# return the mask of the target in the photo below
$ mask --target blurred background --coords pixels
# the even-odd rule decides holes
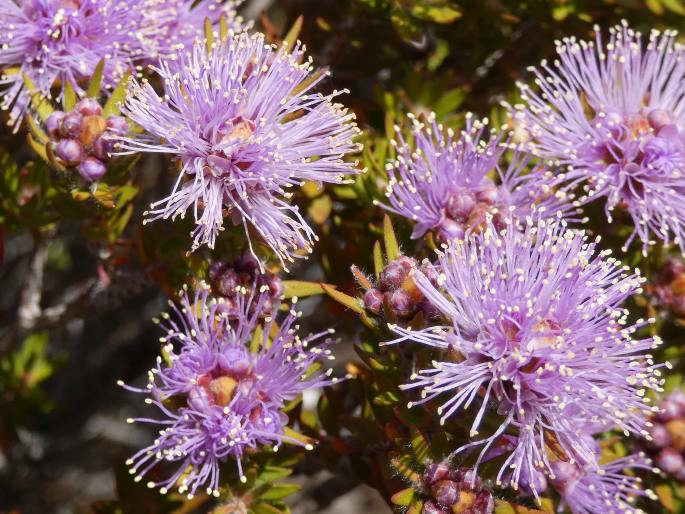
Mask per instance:
[[[179,287],[187,270],[173,268],[183,254],[181,248],[161,246],[142,259],[139,244],[154,245],[156,234],[186,235],[186,230],[164,222],[143,228],[139,220],[149,201],[168,191],[172,177],[164,160],[149,157],[138,167],[135,182],[142,189],[133,206],[130,223],[115,244],[95,243],[87,224],[77,219],[54,222],[42,216],[39,185],[27,181],[15,192],[5,180],[1,192],[0,249],[0,513],[91,513],[93,502],[115,499],[131,481],[123,464],[129,455],[152,440],[151,431],[124,421],[146,411],[140,398],[116,386],[117,379],[139,384],[158,353],[158,329],[149,319],[165,308],[169,293]],[[440,116],[467,111],[501,120],[500,100],[515,98],[514,82],[527,77],[526,67],[554,54],[554,40],[570,35],[588,38],[595,23],[606,28],[625,18],[636,28],[681,28],[685,20],[685,3],[675,0],[510,1],[506,0],[247,0],[240,13],[273,39],[284,34],[300,15],[304,16],[301,35],[316,63],[333,71],[324,88],[350,90],[341,100],[356,112],[370,149],[385,132],[389,113],[435,110]],[[314,257],[292,270],[292,277],[315,281],[335,281],[343,291],[355,291],[349,267],[353,262],[369,270],[370,256],[364,250],[365,224],[379,220],[380,211],[369,202],[360,204],[316,190],[299,199],[323,238]],[[288,501],[294,513],[383,513],[391,511],[378,493],[355,480],[342,459],[332,467],[318,460],[315,451],[296,471],[294,479],[304,488]],[[336,371],[343,375],[358,331],[358,321],[330,301],[314,298],[302,303],[304,332],[335,325],[341,338]],[[2,171],[22,169],[33,158],[22,136],[12,135],[2,123],[0,142]],[[141,500],[130,512],[155,512]],[[111,267],[117,256],[137,255]],[[358,223],[344,223],[353,208]],[[343,230],[330,231],[335,222]],[[367,165],[374,155],[363,156]]]

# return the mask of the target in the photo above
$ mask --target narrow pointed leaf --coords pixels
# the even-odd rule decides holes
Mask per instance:
[[[377,280],[382,272],[385,266],[382,253],[380,242],[375,241],[373,248],[374,272]]]
[[[227,38],[229,29],[228,28],[228,24],[227,19],[225,13],[220,16],[219,21],[219,31],[220,41],[224,41]]]
[[[389,261],[395,260],[400,254],[399,247],[394,230],[392,223],[389,216],[385,213],[383,224],[383,232],[385,248],[386,254]]]
[[[94,71],[86,93],[87,97],[93,98],[97,98],[101,89],[102,84],[102,80],[105,62],[105,60],[103,57],[98,63]]]
[[[48,99],[44,97],[42,92],[37,88],[29,76],[24,72],[23,77],[24,85],[31,98],[31,103],[33,108],[41,120],[45,121],[54,110]]]
[[[293,48],[298,38],[302,28],[303,24],[303,17],[301,14],[295,21],[292,26],[285,38],[284,43],[287,51],[290,52]]]
[[[67,81],[64,86],[64,108],[67,112],[72,110],[76,104],[77,100],[77,96],[75,91],[71,83]]]
[[[41,144],[45,144],[49,139],[47,135],[43,130],[41,126],[38,124],[33,116],[29,115],[26,119],[28,127],[36,142]]]
[[[285,298],[300,297],[305,297],[315,295],[323,294],[324,292],[321,284],[314,282],[295,280],[284,280],[283,282]],[[331,288],[335,288],[335,285],[327,285]]]
[[[120,108],[117,106],[125,100],[128,83],[131,73],[129,69],[124,75],[116,87],[107,101],[103,109],[103,116],[106,117],[120,114]]]
[[[412,503],[415,493],[415,489],[410,487],[402,490],[392,495],[391,501],[394,505],[401,506],[408,506]]]
[[[349,308],[355,312],[359,314],[364,313],[364,310],[357,299],[339,291],[326,284],[321,283],[321,286],[325,293],[339,303]]]
[[[205,39],[206,43],[206,49],[208,53],[212,50],[214,43],[214,33],[212,24],[208,17],[204,22]]]

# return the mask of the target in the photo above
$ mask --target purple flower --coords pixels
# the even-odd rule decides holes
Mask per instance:
[[[412,139],[406,142],[397,126],[397,140],[391,141],[397,150],[397,159],[388,169],[390,178],[386,193],[391,206],[383,206],[388,210],[416,222],[411,238],[420,238],[428,231],[435,230],[441,240],[462,239],[468,231],[484,227],[487,214],[497,219],[513,214],[522,219],[530,215],[547,217],[573,210],[570,194],[554,193],[537,185],[535,174],[527,173],[530,158],[515,149],[507,165],[505,161],[507,152],[514,147],[502,135],[487,129],[487,121],[473,120],[469,113],[465,129],[456,134],[450,129],[446,131],[436,120],[432,112],[426,124],[410,114],[412,122]],[[492,181],[493,174],[498,178],[498,182]]]
[[[534,477],[538,469],[549,469],[550,457],[546,452],[551,440],[570,458],[583,462],[594,462],[593,450],[581,434],[591,428],[601,431],[615,428],[648,437],[645,416],[655,409],[644,396],[645,389],[660,390],[659,371],[647,352],[659,344],[659,338],[633,339],[633,335],[646,321],[629,324],[623,302],[640,289],[643,278],[625,273],[618,261],[599,251],[584,233],[568,230],[564,222],[530,221],[523,228],[508,220],[505,229],[498,231],[490,221],[485,230],[462,241],[452,241],[436,263],[442,271],[437,287],[417,269],[413,279],[425,297],[451,321],[451,326],[430,327],[419,331],[390,326],[401,337],[387,344],[412,341],[444,350],[461,357],[437,362],[431,368],[418,371],[404,389],[421,389],[421,398],[409,406],[444,399],[438,410],[442,422],[475,403],[479,406],[471,427],[471,437],[477,436],[489,405],[501,416],[499,427],[480,439],[455,449],[458,453],[482,446],[479,464],[495,443],[505,446],[507,434],[517,434],[517,446],[505,449],[506,458],[496,480],[511,472],[510,482],[515,488],[523,477]]]
[[[562,500],[559,508],[564,509],[566,505],[574,514],[634,514],[645,513],[641,509],[637,509],[633,504],[637,496],[648,496],[655,499],[654,492],[642,489],[642,480],[636,476],[623,474],[626,469],[637,469],[652,470],[650,463],[643,455],[639,454],[620,458],[599,466],[595,464],[591,465],[581,466],[562,461],[557,461],[552,464],[554,478],[551,482],[560,495]]]
[[[209,52],[199,43],[176,61],[163,61],[158,71],[164,83],[165,93],[161,98],[147,82],[133,84],[125,108],[129,117],[151,135],[123,141],[121,147],[130,151],[162,152],[176,155],[181,171],[170,196],[153,204],[148,220],[183,215],[191,208],[196,221],[193,249],[205,243],[212,248],[227,215],[232,223],[243,226],[247,234],[249,224],[283,261],[292,261],[299,250],[311,251],[311,242],[317,238],[296,207],[290,203],[291,190],[306,181],[344,183],[347,175],[357,173],[356,163],[343,161],[344,154],[357,151],[358,147],[352,140],[358,133],[353,114],[332,101],[340,92],[324,95],[313,91],[325,74],[313,74],[311,62],[304,59],[304,48],[298,44],[293,51],[265,44],[263,35],[248,35],[243,33],[216,46]]]
[[[193,300],[183,291],[179,305],[172,305],[174,316],[163,314],[165,335],[162,339],[164,358],[158,358],[156,367],[150,371],[146,389],[123,386],[130,390],[148,395],[146,402],[155,405],[161,413],[162,419],[136,418],[128,421],[157,424],[162,428],[154,443],[135,454],[127,463],[138,481],[163,460],[177,463],[178,469],[166,480],[148,483],[149,487],[159,487],[163,493],[178,484],[179,492],[193,496],[198,488],[206,485],[208,494],[218,495],[220,462],[230,459],[235,460],[240,478],[245,481],[241,460],[247,450],[273,444],[275,450],[284,442],[311,447],[286,435],[285,429],[288,419],[281,409],[304,390],[329,385],[337,380],[328,378],[329,372],[312,371],[312,365],[333,357],[327,347],[331,341],[309,348],[310,344],[332,331],[324,332],[300,339],[296,333],[298,313],[293,310],[277,326],[274,319],[268,317],[262,325],[260,317],[261,303],[272,298],[266,291],[256,295],[244,296],[239,299],[242,315],[236,319],[221,314],[221,301],[211,300],[208,287],[195,293]]]
[[[243,0],[204,0],[197,2],[190,0],[146,0],[146,13],[157,28],[148,39],[147,56],[153,60],[160,57],[170,57],[191,48],[196,40],[205,40],[205,21],[209,20],[212,25],[216,26],[223,15],[228,30],[237,33],[249,27],[238,14],[236,10]]]
[[[656,237],[668,244],[673,240],[684,252],[683,225],[685,218],[685,174],[685,97],[682,92],[685,85],[685,54],[682,46],[675,43],[676,32],[651,31],[646,41],[625,23],[610,30],[609,42],[605,45],[598,30],[595,42],[579,41],[572,37],[557,43],[558,58],[553,65],[543,61],[540,69],[533,69],[538,92],[519,83],[524,104],[510,108],[518,133],[527,139],[531,150],[557,167],[559,171],[545,173],[544,178],[548,186],[572,191],[581,186],[584,192],[578,202],[586,203],[601,197],[606,199],[606,214],[610,221],[616,207],[627,211],[633,219],[634,231],[625,243],[626,249],[636,236],[643,241],[643,253]]]
[[[106,57],[103,85],[106,89],[114,86],[123,75],[143,53],[141,20],[143,16],[144,2],[136,0],[0,0],[0,19],[3,29],[0,35],[0,65],[4,70],[0,84],[7,87],[0,95],[2,100],[1,109],[10,110],[10,124],[15,126],[25,113],[29,102],[29,95],[24,86],[23,74],[27,74],[40,93],[48,97],[56,79],[72,85],[76,91],[81,92],[80,84],[89,79],[99,61]]]

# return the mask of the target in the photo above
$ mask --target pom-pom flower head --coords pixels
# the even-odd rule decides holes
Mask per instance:
[[[421,398],[415,404],[444,399],[438,411],[442,422],[476,402],[481,402],[471,428],[471,437],[477,436],[489,404],[503,417],[500,427],[483,439],[458,447],[457,454],[482,445],[479,463],[493,445],[509,433],[517,433],[518,443],[509,453],[496,479],[511,471],[510,481],[516,488],[522,474],[533,478],[538,470],[549,472],[548,445],[560,448],[572,461],[594,462],[594,455],[579,433],[593,426],[605,431],[617,427],[626,432],[647,436],[645,416],[652,408],[644,397],[645,390],[660,388],[659,372],[647,353],[659,343],[657,338],[637,340],[632,336],[645,322],[629,325],[623,302],[640,289],[643,278],[625,273],[617,261],[598,249],[584,234],[566,229],[565,223],[540,221],[520,227],[510,221],[499,231],[490,221],[485,230],[462,241],[453,241],[437,261],[443,275],[438,280],[446,295],[417,270],[413,277],[419,289],[451,322],[451,326],[431,327],[418,331],[392,326],[401,337],[390,344],[411,341],[457,353],[462,357],[442,362],[433,361],[433,368],[418,371],[404,389],[421,388]]]
[[[487,121],[474,120],[468,113],[465,129],[457,133],[436,123],[435,116],[432,112],[427,123],[410,114],[412,125],[412,138],[408,142],[403,138],[400,127],[396,127],[397,139],[392,141],[397,150],[397,159],[387,167],[390,178],[386,193],[390,205],[384,208],[416,222],[411,238],[419,238],[432,229],[442,241],[464,237],[466,232],[482,228],[488,215],[497,219],[513,214],[520,219],[531,214],[550,216],[573,210],[570,196],[563,193],[551,194],[536,186],[536,175],[528,173],[529,157],[514,148],[502,134],[487,128]],[[514,149],[509,163],[505,163],[506,153]],[[496,176],[500,183],[492,181]]]
[[[150,34],[147,43],[147,57],[151,59],[162,57],[170,57],[191,48],[196,40],[205,40],[205,24],[207,20],[214,26],[223,23],[228,31],[238,32],[249,27],[237,13],[237,9],[243,0],[204,0],[197,2],[190,0],[146,0],[146,14],[156,26],[156,30]]]
[[[148,219],[175,217],[192,208],[196,220],[193,249],[204,243],[213,248],[218,233],[224,226],[224,218],[255,230],[283,261],[292,261],[299,250],[310,251],[315,235],[295,206],[290,203],[290,189],[307,181],[344,183],[346,176],[357,172],[356,163],[343,161],[344,154],[358,150],[353,140],[358,132],[353,115],[332,101],[340,92],[324,95],[311,91],[325,74],[314,74],[310,61],[304,61],[304,49],[299,44],[291,51],[265,44],[263,35],[241,35],[227,39],[207,52],[204,43],[197,42],[191,53],[184,54],[176,61],[163,61],[158,71],[164,83],[165,93],[161,98],[148,83],[133,83],[125,109],[127,115],[151,135],[122,142],[122,149],[175,154],[180,166],[180,173],[170,197],[153,204]]]
[[[158,407],[163,417],[159,420],[142,418],[128,420],[159,425],[163,427],[154,443],[136,454],[127,463],[138,482],[158,463],[166,460],[180,465],[168,480],[147,483],[165,492],[178,484],[179,492],[194,495],[198,488],[206,485],[208,494],[218,495],[220,463],[228,459],[235,459],[241,480],[245,480],[241,460],[246,453],[268,444],[276,448],[284,442],[311,447],[307,444],[286,435],[285,428],[288,418],[282,411],[285,404],[306,389],[328,385],[336,381],[312,366],[332,357],[327,347],[329,342],[310,348],[309,344],[327,335],[330,331],[300,339],[296,333],[298,313],[293,310],[279,325],[270,317],[261,325],[262,302],[272,299],[267,291],[240,298],[242,317],[229,317],[223,313],[222,302],[212,300],[207,289],[201,289],[191,300],[184,291],[179,306],[172,306],[176,318],[163,314],[166,335],[161,340],[164,346],[165,359],[158,358],[157,366],[150,371],[147,389],[126,388],[149,396],[145,401]],[[257,338],[253,335],[260,325],[264,329]],[[260,347],[250,349],[251,343]]]
[[[656,237],[667,243],[674,241],[684,252],[683,225],[685,221],[685,204],[682,200],[685,190],[685,101],[685,54],[682,46],[675,43],[676,33],[652,31],[646,39],[625,25],[611,28],[609,42],[605,45],[598,31],[595,42],[579,41],[572,37],[557,43],[558,58],[553,65],[543,62],[540,69],[533,69],[539,93],[520,83],[524,105],[518,105],[511,110],[518,132],[527,138],[532,151],[563,170],[546,174],[546,185],[573,190],[582,185],[585,192],[579,201],[585,203],[602,197],[606,199],[606,213],[609,219],[616,208],[627,211],[633,219],[635,229],[625,244],[626,249],[636,236],[643,241],[643,253]]]
[[[99,61],[105,59],[103,82],[105,88],[113,88],[123,75],[144,52],[142,41],[141,22],[144,16],[142,1],[102,0],[0,0],[0,18],[3,28],[0,38],[0,65],[4,70],[0,83],[8,87],[1,93],[3,110],[10,110],[10,123],[15,124],[23,117],[29,102],[29,93],[25,89],[23,75],[27,75],[40,93],[48,97],[56,79],[72,85],[76,91],[81,91],[80,84],[91,77]]]

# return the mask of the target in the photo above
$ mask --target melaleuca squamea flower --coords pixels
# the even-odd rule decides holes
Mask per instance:
[[[438,410],[442,422],[475,403],[479,406],[471,427],[471,438],[477,437],[489,406],[493,406],[500,427],[482,437],[456,449],[456,453],[482,448],[478,462],[511,431],[517,435],[517,445],[509,451],[496,480],[511,472],[508,481],[516,488],[522,473],[532,478],[538,470],[549,470],[548,446],[558,447],[572,460],[591,463],[595,458],[581,433],[591,427],[606,431],[617,427],[625,432],[648,437],[646,415],[653,410],[644,391],[660,389],[659,369],[648,352],[660,343],[658,338],[634,339],[635,332],[648,322],[641,320],[629,325],[623,302],[639,290],[644,279],[637,274],[628,274],[607,251],[598,252],[596,242],[590,242],[584,233],[568,230],[563,221],[528,220],[523,227],[508,221],[501,231],[490,222],[485,230],[462,241],[451,241],[436,263],[441,270],[437,286],[419,271],[414,271],[414,281],[424,296],[452,322],[447,326],[429,327],[418,331],[391,325],[401,337],[387,344],[412,341],[447,351],[450,360],[434,361],[431,368],[418,371],[404,389],[421,389],[421,397],[410,406],[431,401],[442,402]]]
[[[283,262],[293,260],[299,250],[311,251],[311,243],[316,237],[296,206],[290,203],[291,189],[307,181],[344,183],[348,175],[358,172],[356,163],[343,161],[343,156],[359,148],[352,140],[358,133],[353,114],[332,101],[340,92],[324,95],[313,91],[324,75],[315,73],[310,60],[304,61],[304,48],[297,43],[292,51],[265,44],[263,35],[243,34],[227,39],[208,53],[203,42],[176,60],[162,61],[158,72],[164,83],[165,94],[161,98],[147,82],[133,84],[124,110],[130,118],[144,128],[150,135],[123,141],[121,147],[133,151],[161,152],[175,155],[181,171],[170,196],[153,204],[147,220],[183,215],[191,207],[196,221],[193,249],[205,243],[212,248],[226,217],[234,224],[250,227],[268,244]]]
[[[595,464],[582,466],[563,461],[557,461],[552,463],[554,478],[551,483],[561,496],[560,510],[568,507],[573,514],[644,514],[644,511],[634,506],[635,500],[641,496],[656,497],[651,490],[642,489],[642,478],[633,474],[627,475],[625,470],[643,470],[652,471],[651,462],[641,454],[637,454],[624,457],[599,465]]]
[[[412,238],[422,237],[427,231],[435,231],[441,241],[464,237],[465,233],[483,226],[487,215],[493,216],[497,224],[499,218],[513,215],[520,218],[530,215],[543,216],[554,216],[559,212],[569,213],[574,210],[571,195],[562,192],[550,193],[548,188],[545,192],[537,185],[536,173],[528,173],[530,157],[519,151],[500,133],[488,129],[487,121],[474,120],[468,113],[465,129],[456,134],[452,129],[446,130],[436,122],[434,113],[430,115],[427,124],[410,114],[412,125],[411,141],[405,141],[400,129],[396,127],[397,139],[392,141],[398,153],[394,163],[388,165],[389,181],[386,193],[390,205],[386,209],[415,222]],[[512,155],[507,164],[505,155],[511,150]],[[494,175],[499,182],[493,181]]]
[[[128,421],[159,425],[161,429],[154,443],[135,454],[127,463],[137,482],[162,461],[171,461],[179,467],[168,479],[147,484],[164,492],[175,486],[192,497],[200,487],[206,487],[208,494],[218,495],[220,463],[234,459],[241,481],[245,479],[241,460],[248,451],[272,444],[275,451],[283,442],[312,447],[285,434],[288,417],[282,411],[284,405],[306,389],[325,386],[337,381],[317,366],[330,358],[329,339],[316,346],[309,346],[331,332],[324,332],[300,339],[297,334],[299,314],[294,309],[278,324],[270,317],[262,322],[262,303],[272,299],[267,290],[239,299],[242,316],[227,316],[222,310],[222,300],[212,300],[208,287],[200,289],[192,298],[183,291],[179,305],[172,304],[173,315],[164,313],[162,323],[166,333],[162,338],[164,358],[159,357],[156,366],[150,371],[147,387],[142,390],[119,383],[130,390],[147,395],[146,402],[159,408],[160,419],[136,418]]]
[[[200,2],[195,2],[191,0],[146,0],[146,14],[157,29],[149,35],[146,47],[147,58],[152,60],[162,57],[170,57],[191,48],[196,40],[204,41],[206,19],[213,26],[217,26],[223,16],[227,31],[237,33],[249,27],[237,13],[237,9],[243,0],[204,0]],[[219,37],[219,33],[215,33],[215,37]]]
[[[10,111],[10,124],[16,124],[25,114],[30,97],[24,86],[23,73],[28,76],[41,94],[49,98],[51,89],[58,78],[63,85],[69,82],[76,91],[82,91],[80,86],[91,77],[99,61],[105,57],[103,84],[105,90],[114,86],[124,74],[143,53],[141,20],[143,16],[141,1],[102,0],[0,0],[0,19],[3,29],[0,39],[0,65],[4,70],[0,83],[7,88],[0,94],[2,98],[1,109]]]
[[[683,226],[685,219],[685,204],[680,200],[685,191],[685,93],[685,63],[683,47],[675,43],[676,33],[652,31],[646,39],[625,25],[611,29],[608,44],[604,44],[598,29],[595,42],[578,41],[573,36],[557,43],[558,59],[552,64],[543,61],[540,69],[533,69],[537,91],[519,83],[524,103],[511,109],[517,130],[528,142],[531,150],[561,169],[546,175],[546,185],[573,190],[582,187],[583,193],[578,199],[581,204],[600,198],[606,199],[606,214],[610,221],[615,208],[629,213],[634,223],[634,231],[625,243],[626,249],[636,236],[643,241],[643,253],[657,238],[667,243],[673,241],[684,251]]]

